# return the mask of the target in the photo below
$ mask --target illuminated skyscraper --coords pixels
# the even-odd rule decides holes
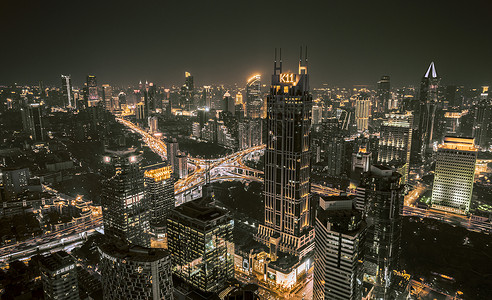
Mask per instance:
[[[416,134],[415,143],[416,141],[415,150],[422,161],[428,151],[432,149],[432,145],[433,139],[435,118],[438,101],[438,90],[440,79],[437,74],[433,61],[432,61],[420,84],[419,98],[420,104],[418,114],[418,126],[415,133]]]
[[[390,76],[385,75],[381,77],[381,78],[377,83],[377,111],[380,113],[386,113],[389,111],[391,94],[390,91]]]
[[[194,81],[193,77],[190,72],[185,72],[185,82],[183,86],[181,88],[181,106],[184,108],[189,110],[193,101],[194,93]]]
[[[101,200],[103,216],[103,222],[105,235],[119,239],[127,242],[145,247],[150,247],[149,228],[149,215],[148,211],[149,207],[144,196],[144,179],[143,172],[140,168],[141,157],[133,149],[111,150],[107,150],[103,160],[105,167],[106,179],[103,184],[103,188],[101,196]]]
[[[357,131],[362,132],[367,131],[369,128],[369,119],[370,115],[371,103],[369,97],[369,95],[365,93],[362,93],[357,97],[355,109],[355,114],[357,129]]]
[[[144,174],[145,195],[150,215],[149,217],[150,221],[151,229],[154,229],[158,227],[164,227],[169,212],[175,207],[174,188],[174,181],[172,177],[172,167],[166,163],[160,163],[143,168]]]
[[[365,197],[364,212],[368,226],[364,252],[365,252],[364,268],[366,275],[366,279],[375,285],[375,295],[376,299],[389,299],[390,288],[393,278],[393,270],[398,270],[399,264],[401,237],[401,213],[403,206],[403,201],[402,186],[400,183],[401,175],[392,169],[387,167],[377,165],[371,167],[370,172],[366,172],[361,180],[361,185],[365,190]]]
[[[489,96],[488,86],[484,86],[482,89],[481,98],[475,109],[475,116],[473,128],[473,136],[475,140],[477,146],[483,149],[487,149],[491,145],[492,129],[492,105],[491,101],[488,96]]]
[[[109,111],[112,111],[112,89],[110,85],[108,84],[103,84],[102,87],[102,98],[104,105],[105,109]]]
[[[472,195],[477,155],[477,150],[474,144],[474,139],[470,138],[448,137],[444,137],[444,143],[439,146],[437,154],[435,173],[432,195],[432,207],[439,209],[461,214],[468,214]]]
[[[269,95],[267,99],[267,131],[265,157],[265,182],[264,186],[265,202],[264,223],[260,225],[256,236],[257,240],[269,246],[272,253],[276,254],[277,250],[295,255],[303,256],[313,248],[314,229],[312,225],[312,217],[310,194],[311,151],[310,146],[312,96],[309,91],[309,77],[306,66],[299,60],[299,74],[291,73],[282,73],[282,60],[278,66],[275,59],[274,71]]]
[[[61,75],[62,85],[62,93],[64,102],[64,106],[70,107],[74,106],[75,108],[76,104],[73,98],[72,84],[70,75]]]
[[[260,118],[260,112],[262,104],[261,85],[261,75],[256,75],[248,79],[246,87],[246,116],[250,118]]]
[[[405,170],[402,180],[404,184],[406,184],[409,170],[410,156],[412,140],[413,126],[413,116],[411,112],[407,112],[404,114],[386,114],[386,118],[384,119],[380,129],[379,150],[378,160],[380,164],[387,165],[398,162],[405,165]]]
[[[135,245],[131,245],[110,241],[99,246],[100,261],[99,266],[101,272],[101,276],[103,289],[103,298],[109,300],[131,299],[142,300],[173,300],[173,286],[171,268],[171,259],[168,251],[163,249],[147,248]]]
[[[179,205],[169,214],[167,225],[168,247],[172,257],[173,274],[194,287],[207,292],[217,292],[222,289],[227,280],[234,277],[234,253],[233,234],[234,222],[227,211],[205,203],[203,198]]]
[[[320,197],[320,204],[316,211],[315,231],[316,229],[313,286],[313,300],[335,299],[340,300],[356,300],[361,299],[363,271],[363,260],[364,240],[366,228],[366,223],[363,221],[361,213],[353,208],[353,199],[347,196],[343,196]]]
[[[97,83],[96,76],[92,75],[87,75],[86,82],[86,88],[87,106],[92,107],[90,106],[95,106],[99,100],[99,97],[97,87]]]

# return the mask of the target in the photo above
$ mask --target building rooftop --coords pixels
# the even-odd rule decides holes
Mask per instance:
[[[444,139],[444,143],[440,145],[439,144],[439,149],[455,150],[468,151],[472,151],[476,152],[477,150],[474,143],[474,138],[460,137],[456,137],[446,136]]]
[[[106,254],[112,257],[134,261],[145,262],[150,262],[158,260],[168,256],[170,254],[167,250],[159,248],[149,248],[143,247],[136,245],[132,245],[124,243],[120,241],[115,241],[111,240],[106,242],[99,246],[100,250]]]
[[[196,200],[185,203],[175,208],[174,211],[184,216],[194,219],[206,222],[215,220],[229,214],[226,210],[213,206],[207,203],[207,199],[200,198]]]
[[[46,256],[44,256],[40,257],[39,261],[42,267],[50,271],[50,272],[54,272],[64,267],[74,263],[74,261],[73,257],[68,254],[67,252],[63,251],[59,251]]]

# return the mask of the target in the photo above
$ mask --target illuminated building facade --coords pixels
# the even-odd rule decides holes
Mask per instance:
[[[148,235],[149,229],[149,220],[148,205],[144,196],[144,177],[140,165],[141,157],[135,151],[135,149],[123,149],[121,150],[107,150],[103,160],[105,164],[106,179],[103,184],[101,199],[103,218],[104,231],[106,236],[117,238],[127,242],[145,247],[150,246],[150,240]]]
[[[193,101],[194,93],[194,79],[190,72],[185,72],[185,82],[183,86],[181,88],[181,107],[187,109],[188,111],[191,107]]]
[[[227,280],[234,277],[234,255],[233,232],[234,222],[227,211],[204,203],[205,199],[199,199],[183,204],[175,208],[168,217],[167,226],[168,248],[172,256],[173,274],[180,278],[192,286],[206,292],[217,292],[223,287]]]
[[[152,230],[164,227],[168,215],[175,206],[174,189],[174,181],[172,175],[172,167],[166,163],[160,163],[143,168],[144,174],[144,180],[146,203],[148,203],[150,225]]]
[[[43,285],[45,299],[53,300],[57,299],[76,300],[80,299],[79,296],[79,292],[77,274],[75,259],[67,253],[63,251],[59,251],[46,256],[42,256],[39,261],[40,267],[41,278]]]
[[[247,81],[246,90],[246,116],[250,118],[260,118],[260,113],[262,105],[261,82],[261,75],[256,75],[252,77]]]
[[[100,261],[99,265],[103,289],[103,298],[110,300],[130,299],[141,300],[153,299],[154,300],[173,300],[173,286],[171,270],[171,259],[168,251],[163,249],[147,248],[134,245],[128,245],[123,243],[107,242],[99,246]]]
[[[364,258],[363,254],[366,225],[362,218],[361,213],[353,208],[353,199],[347,196],[342,196],[321,197],[319,206],[317,209],[315,225],[316,234],[315,241],[314,275],[313,278],[313,300],[336,299],[343,300],[341,299],[354,300],[361,299],[363,272],[363,262]]]
[[[262,143],[262,123],[260,119],[245,118],[243,121],[238,123],[238,137],[239,149],[245,149],[261,145]]]
[[[369,97],[369,95],[365,93],[361,93],[361,94],[357,96],[356,104],[355,109],[355,117],[356,121],[357,131],[362,132],[367,131],[369,128],[369,119],[371,111],[371,103]]]
[[[311,153],[310,146],[312,97],[309,91],[309,77],[306,66],[299,60],[299,74],[291,73],[282,73],[282,61],[279,66],[276,61],[269,95],[267,99],[267,131],[265,157],[265,181],[264,188],[265,202],[264,223],[259,226],[256,240],[269,246],[272,253],[280,251],[295,255],[303,256],[313,249],[314,229],[312,225],[312,218],[310,190]]]
[[[433,61],[432,61],[420,84],[419,98],[420,104],[418,114],[418,126],[415,133],[417,138],[415,138],[416,143],[415,148],[421,160],[423,160],[425,156],[432,148],[434,130],[436,114],[436,110],[438,102],[438,91],[440,79],[437,74]]]
[[[187,155],[183,153],[178,153],[175,158],[176,162],[176,167],[177,177],[180,178],[186,178],[184,177],[188,176],[188,159]]]
[[[377,83],[377,99],[376,106],[377,112],[382,113],[387,113],[389,110],[391,105],[390,100],[391,100],[390,83],[390,76],[386,75],[385,75],[381,77],[381,78]]]
[[[411,112],[407,112],[404,114],[386,114],[386,118],[384,119],[380,129],[378,163],[384,165],[389,165],[397,163],[404,165],[405,169],[401,175],[403,176],[402,181],[403,185],[407,183],[408,177],[411,150],[413,127],[413,116]]]
[[[491,140],[492,136],[492,104],[489,98],[489,93],[488,86],[484,86],[482,89],[481,98],[475,109],[475,116],[472,134],[475,140],[477,146],[482,149],[486,149],[492,144]]]
[[[389,296],[392,279],[393,270],[398,270],[399,265],[401,232],[401,213],[403,206],[403,194],[400,174],[391,168],[379,165],[372,165],[370,172],[365,173],[361,181],[361,185],[364,189],[365,203],[364,211],[368,225],[364,253],[364,270],[365,272],[364,279],[375,286],[375,294],[377,299],[387,299]]]
[[[151,134],[158,132],[158,118],[155,116],[150,116],[152,117],[148,117],[148,123],[149,129]]]
[[[102,98],[104,105],[105,109],[109,111],[112,111],[112,89],[110,85],[108,84],[103,84],[102,87]]]
[[[96,76],[92,75],[87,75],[86,82],[86,88],[87,106],[92,107],[90,106],[95,106],[99,101],[99,97],[97,87],[97,83]]]
[[[62,87],[62,94],[64,102],[65,107],[75,107],[76,103],[73,98],[72,84],[70,75],[61,75]]]
[[[439,146],[437,153],[435,173],[432,195],[432,207],[438,209],[461,214],[468,214],[472,195],[477,155],[477,150],[475,147],[473,138],[445,137],[444,143]]]

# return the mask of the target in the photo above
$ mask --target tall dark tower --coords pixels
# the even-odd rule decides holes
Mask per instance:
[[[433,136],[436,112],[438,101],[438,88],[440,80],[437,73],[433,62],[431,62],[430,66],[422,79],[420,84],[419,101],[420,101],[417,132],[416,136],[418,137],[416,146],[417,146],[416,150],[418,153],[421,160],[425,158],[426,153],[428,149],[432,149]]]
[[[106,155],[103,159],[105,166],[107,178],[104,182],[101,197],[104,230],[106,236],[144,247],[150,247],[150,237],[148,236],[149,226],[149,207],[147,200],[144,196],[144,177],[140,165],[141,157],[137,154],[133,148],[125,149],[106,150]]]
[[[377,83],[377,111],[381,113],[385,113],[389,111],[390,91],[390,76],[385,75],[381,77],[381,78]]]
[[[264,224],[260,225],[256,238],[259,241],[270,246],[270,252],[275,254],[277,250],[295,255],[303,256],[313,249],[314,230],[311,223],[312,215],[310,201],[310,136],[312,96],[309,92],[309,77],[307,71],[307,54],[304,62],[300,58],[299,65],[299,74],[291,73],[282,73],[282,62],[280,54],[280,64],[275,57],[274,71],[269,95],[267,99],[267,131],[265,159],[265,201]]]

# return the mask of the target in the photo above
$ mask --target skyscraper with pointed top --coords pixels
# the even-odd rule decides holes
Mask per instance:
[[[431,63],[427,71],[423,77],[420,84],[419,99],[418,124],[416,137],[419,137],[415,145],[419,158],[423,161],[428,150],[432,148],[433,137],[436,112],[438,101],[438,88],[440,80],[433,61]]]
[[[299,74],[291,73],[283,73],[281,55],[279,65],[275,57],[274,70],[270,91],[267,101],[267,132],[265,158],[265,200],[264,223],[259,227],[256,239],[270,247],[270,251],[275,258],[277,250],[295,255],[303,256],[313,249],[314,230],[312,226],[312,215],[310,199],[310,142],[312,97],[309,91],[309,76],[307,70],[307,54],[303,63],[302,54],[299,63]]]

